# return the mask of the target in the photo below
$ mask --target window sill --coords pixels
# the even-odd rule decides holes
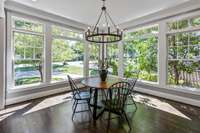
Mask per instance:
[[[167,89],[165,90],[180,92],[188,94],[199,95],[200,97],[200,89],[187,87],[175,86],[165,85],[167,86],[161,86],[157,83],[159,82],[151,82],[139,80],[137,84],[142,85],[153,87],[159,88],[162,89]]]
[[[64,81],[56,81],[58,82],[53,81],[49,83],[40,83],[36,84],[26,85],[18,87],[8,88],[7,94],[8,92],[8,94],[12,93],[21,92],[29,90],[38,89],[48,87],[57,85],[68,84],[68,81],[66,80]],[[74,80],[78,82],[80,81],[84,78],[78,78]]]
[[[199,95],[200,97],[200,89],[187,87],[179,86],[174,86],[168,85],[164,88],[170,90],[177,91],[185,93],[194,94],[195,95]]]

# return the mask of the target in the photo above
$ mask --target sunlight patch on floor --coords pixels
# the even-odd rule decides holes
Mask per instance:
[[[29,103],[28,103],[21,105],[19,107],[19,105],[11,107],[5,109],[0,111],[0,122],[13,115],[19,110],[23,109],[29,105],[31,104]]]
[[[138,94],[137,93],[134,97],[134,100],[139,103],[142,103],[146,105],[162,111],[178,116],[186,119],[190,120],[192,119],[188,117],[178,110],[168,103],[165,102],[149,96],[145,96]]]
[[[70,101],[71,99],[71,95],[69,92],[68,94],[56,96],[44,99],[44,100],[39,103],[29,110],[22,115],[25,115],[41,110],[57,105],[63,103],[67,101]]]
[[[15,112],[24,108],[28,106],[29,105],[31,104],[29,103],[25,103],[27,104],[12,106],[14,107],[10,107],[0,111],[0,116],[6,114],[13,112]]]
[[[0,122],[6,119],[10,116],[11,116],[16,112],[10,112],[12,113],[8,113],[0,116]]]

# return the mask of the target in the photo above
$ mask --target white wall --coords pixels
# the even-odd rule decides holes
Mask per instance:
[[[5,33],[4,35],[5,31],[5,21],[4,23],[5,19],[4,18],[0,18],[0,109],[3,109],[4,108],[5,100],[5,87],[4,89],[5,85],[4,83],[5,77],[5,66],[4,68],[5,62],[5,45],[4,41],[5,41],[4,37]]]

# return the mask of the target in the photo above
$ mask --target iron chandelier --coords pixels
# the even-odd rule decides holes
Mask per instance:
[[[101,0],[103,1],[103,7],[101,8],[101,12],[98,19],[96,25],[92,27],[88,27],[88,29],[85,33],[85,37],[87,41],[97,43],[113,43],[118,42],[122,40],[123,32],[123,30],[120,30],[116,25],[109,14],[106,9],[105,2],[105,0]],[[103,23],[99,23],[102,22],[103,20]]]

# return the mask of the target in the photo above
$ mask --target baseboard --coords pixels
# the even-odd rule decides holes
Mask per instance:
[[[193,99],[180,96],[166,93],[161,92],[152,90],[139,87],[136,87],[135,90],[137,91],[146,94],[144,93],[148,94],[164,98],[175,101],[191,105],[195,106],[200,107],[200,101],[198,100]]]
[[[52,90],[41,92],[36,93],[22,96],[18,97],[17,97],[6,99],[6,105],[9,105],[18,103],[34,99],[45,97],[51,95],[60,93],[65,92],[70,90],[69,87],[63,87],[65,88],[60,88]]]

